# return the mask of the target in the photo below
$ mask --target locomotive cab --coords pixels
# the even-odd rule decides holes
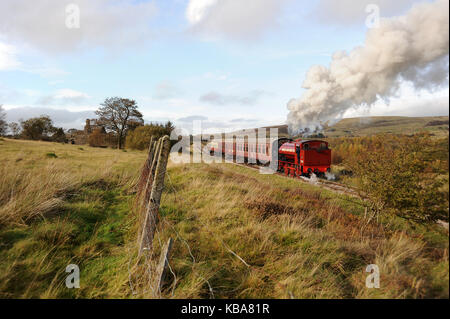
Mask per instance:
[[[331,159],[331,151],[328,147],[328,143],[326,141],[318,140],[298,140],[293,142],[284,143],[279,149],[280,158],[279,162],[278,169],[287,175],[298,176],[315,174],[320,176],[330,171]]]

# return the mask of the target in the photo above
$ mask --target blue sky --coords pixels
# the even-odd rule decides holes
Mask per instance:
[[[412,0],[390,1],[343,1],[337,6],[330,0],[309,1],[283,0],[164,0],[146,1],[94,0],[50,1],[2,0],[0,6],[0,102],[7,111],[8,119],[14,121],[43,113],[54,115],[56,124],[67,128],[80,127],[105,98],[115,96],[135,99],[147,122],[170,120],[183,127],[192,118],[203,118],[205,127],[213,131],[281,124],[286,121],[288,100],[301,96],[301,86],[309,68],[314,64],[328,65],[334,52],[341,50],[350,50],[363,43],[367,31],[365,5],[369,3],[378,3],[381,16],[401,15],[417,2]],[[381,101],[370,109],[362,108],[349,110],[344,116],[377,115],[448,115],[448,85],[432,93],[415,91],[405,84],[398,98],[393,99],[389,105]],[[71,29],[66,26],[66,4],[75,3],[79,9],[80,27]]]

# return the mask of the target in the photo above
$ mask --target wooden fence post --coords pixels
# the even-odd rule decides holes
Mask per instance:
[[[140,248],[140,254],[144,249],[151,250],[155,231],[159,220],[158,212],[163,188],[164,186],[164,181],[170,149],[170,140],[168,136],[164,136],[160,141],[159,150],[159,154],[156,165],[155,172],[151,189],[150,198],[146,207],[145,213],[145,217]]]
[[[152,162],[153,162],[154,154],[154,149],[155,145],[154,144],[154,140],[153,136],[152,136],[150,141],[148,155],[141,172],[139,182],[138,180],[137,189],[138,194],[139,196],[142,192],[144,187],[145,187],[150,170]]]
[[[158,265],[155,273],[153,290],[159,294],[164,284],[165,279],[169,262],[169,258],[173,242],[172,238],[169,238],[169,239],[162,249]]]
[[[144,193],[143,202],[143,206],[146,207],[150,198],[151,191],[153,187],[153,184],[155,172],[160,156],[161,153],[162,139],[159,139],[156,143],[152,162],[149,170],[149,174],[147,178]]]

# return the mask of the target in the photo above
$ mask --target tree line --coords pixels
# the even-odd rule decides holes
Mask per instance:
[[[96,130],[89,137],[89,144],[92,146],[100,146],[100,142],[102,134],[108,134],[114,137],[109,141],[114,141],[115,145],[110,145],[120,149],[124,148],[126,141],[126,147],[134,149],[145,149],[148,145],[152,136],[158,138],[171,133],[174,128],[173,124],[169,121],[164,124],[154,123],[144,124],[143,114],[139,110],[135,100],[117,97],[106,98],[95,113],[98,117],[97,121],[97,125],[102,127],[102,131]],[[15,122],[7,123],[5,112],[0,104],[0,135],[5,136],[9,130],[10,137],[34,140],[50,141],[67,143],[68,139],[65,130],[61,127],[55,127],[52,119],[47,115],[43,115],[25,120],[20,120],[19,123]]]

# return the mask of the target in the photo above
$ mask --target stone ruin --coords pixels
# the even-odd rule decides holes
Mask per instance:
[[[83,145],[89,143],[89,138],[94,131],[99,130],[103,141],[102,146],[108,146],[111,139],[111,134],[108,134],[103,125],[99,124],[97,119],[86,119],[86,123],[83,130],[72,129],[68,130],[67,135],[68,140],[70,144]]]

